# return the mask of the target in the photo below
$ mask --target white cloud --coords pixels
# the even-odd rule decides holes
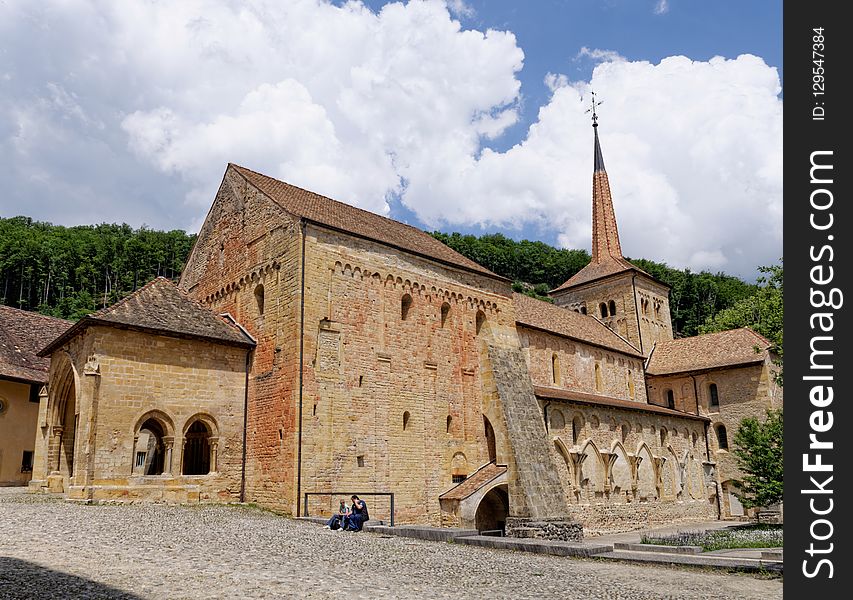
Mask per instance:
[[[470,18],[477,14],[475,10],[463,0],[447,0],[447,6],[449,11],[455,16],[459,18]]]
[[[511,32],[463,30],[442,0],[388,4],[377,15],[356,1],[337,6],[321,0],[257,1],[236,4],[223,0],[189,0],[178,3],[123,3],[120,7],[87,0],[58,1],[42,6],[21,2],[0,6],[0,35],[14,51],[0,56],[0,71],[16,84],[0,86],[0,149],[9,159],[0,179],[8,193],[1,214],[28,214],[58,222],[124,221],[161,227],[198,226],[227,162],[234,162],[380,213],[387,213],[389,196],[395,195],[428,226],[540,227],[571,247],[589,247],[592,146],[587,92],[591,84],[603,100],[600,132],[625,252],[678,264],[750,274],[755,265],[773,262],[781,253],[781,106],[778,73],[753,56],[698,62],[675,56],[656,64],[629,61],[614,51],[582,48],[577,57],[598,61],[591,82],[570,83],[565,74],[549,73],[544,79],[552,94],[522,142],[502,153],[483,146],[518,122],[522,98],[518,77],[524,56]]]
[[[658,0],[654,8],[654,13],[659,15],[669,13],[669,4],[668,0]]]

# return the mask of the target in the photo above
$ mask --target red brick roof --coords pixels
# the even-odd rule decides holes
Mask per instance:
[[[39,349],[72,326],[72,322],[6,306],[0,306],[0,377],[35,383],[47,383],[50,360],[36,355]]]
[[[495,278],[505,279],[455,251],[422,230],[303,189],[237,165],[228,165],[239,173],[250,183],[289,213],[315,223],[372,240],[447,264]]]
[[[657,343],[651,353],[646,371],[650,375],[660,375],[693,371],[761,362],[766,358],[768,350],[772,345],[770,341],[748,328],[725,331]]]
[[[158,277],[116,303],[99,311],[84,317],[62,335],[39,352],[39,356],[49,356],[53,351],[90,326],[101,325],[151,332],[169,336],[206,340],[237,346],[251,346],[255,343],[244,331],[231,321],[214,313],[192,299],[166,278]]]
[[[598,395],[562,389],[539,386],[534,386],[534,392],[537,397],[545,399],[566,401],[590,405],[603,406],[654,413],[656,414],[708,421],[708,418],[694,414],[671,409],[643,402],[638,402]]]
[[[645,358],[634,346],[608,328],[594,317],[578,313],[522,294],[514,293],[513,298],[517,323],[608,349],[640,358]]]
[[[448,500],[463,500],[504,473],[507,469],[506,465],[497,465],[492,461],[476,471],[462,482],[438,497],[441,499]]]

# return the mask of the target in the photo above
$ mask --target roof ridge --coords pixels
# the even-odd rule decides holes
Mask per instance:
[[[140,294],[144,290],[152,286],[160,280],[171,282],[163,276],[158,276],[120,299],[114,303],[110,305],[84,316],[83,319],[91,318],[96,319],[100,316],[104,316],[111,313],[107,311],[113,312],[117,308],[123,305]]]

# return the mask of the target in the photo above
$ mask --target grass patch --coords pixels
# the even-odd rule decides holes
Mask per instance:
[[[704,551],[745,548],[774,548],[783,546],[783,529],[781,525],[759,524],[753,524],[744,526],[703,532],[687,531],[665,536],[655,537],[644,534],[641,539],[641,543],[675,546],[682,546],[686,545],[701,546]]]

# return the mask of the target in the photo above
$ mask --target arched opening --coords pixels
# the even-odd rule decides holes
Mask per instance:
[[[405,321],[408,317],[413,301],[411,295],[407,294],[404,294],[401,300],[401,320]]]
[[[487,492],[478,506],[475,516],[475,525],[478,531],[493,531],[498,530],[502,531],[505,529],[506,519],[509,512],[509,499],[506,485],[500,485]]]
[[[448,415],[446,421],[446,433],[450,434],[451,433],[452,423],[453,420],[451,415]]]
[[[580,308],[580,313],[584,315],[587,315],[587,309],[585,305],[582,305]]]
[[[674,393],[672,389],[668,389],[666,392],[666,396],[667,408],[671,409],[675,409],[675,404]]]
[[[453,455],[451,462],[451,477],[453,483],[460,483],[467,478],[468,470],[467,459],[464,453],[458,452]]]
[[[258,313],[261,317],[264,313],[265,304],[264,289],[264,285],[260,284],[256,286],[254,292],[254,296]]]
[[[164,473],[165,457],[165,446],[164,442],[165,430],[162,424],[156,418],[148,418],[141,426],[136,435],[133,472],[139,475],[160,475]]]
[[[615,316],[616,314],[616,305],[615,301],[611,300],[610,300],[608,305],[609,309],[609,315],[611,316]]]
[[[561,431],[565,426],[565,419],[563,414],[561,410],[557,409],[553,409],[549,412],[550,428],[553,431]]]
[[[483,417],[484,421],[485,437],[487,445],[488,454],[490,462],[496,462],[496,442],[494,430],[488,418],[484,415]]]
[[[441,327],[444,328],[450,313],[450,304],[446,302],[442,304],[440,311]]]
[[[709,406],[710,410],[714,411],[719,410],[719,402],[718,389],[716,384],[712,383],[709,386]]]
[[[206,424],[200,420],[195,420],[187,431],[185,435],[183,459],[183,474],[188,475],[204,475],[210,473],[210,437],[211,433]]]
[[[560,380],[560,373],[559,358],[557,354],[553,352],[551,359],[552,383],[559,386]]]
[[[605,319],[608,315],[608,308],[606,303],[603,302],[599,304],[599,310],[600,316]]]
[[[56,387],[57,391],[52,433],[48,450],[50,470],[71,477],[74,473],[74,453],[77,427],[76,394],[75,378],[70,363],[66,363],[65,369]]]
[[[723,424],[716,425],[716,430],[719,449],[726,450],[728,449],[727,431]]]
[[[602,381],[602,376],[600,364],[596,363],[594,368],[595,380],[595,387],[596,391],[602,391],[603,384]]]
[[[402,419],[402,426],[404,432],[407,429],[410,418],[410,412],[406,410],[403,414]]]
[[[486,315],[482,310],[478,310],[476,314],[475,329],[476,335],[480,335],[481,332],[486,323]]]

